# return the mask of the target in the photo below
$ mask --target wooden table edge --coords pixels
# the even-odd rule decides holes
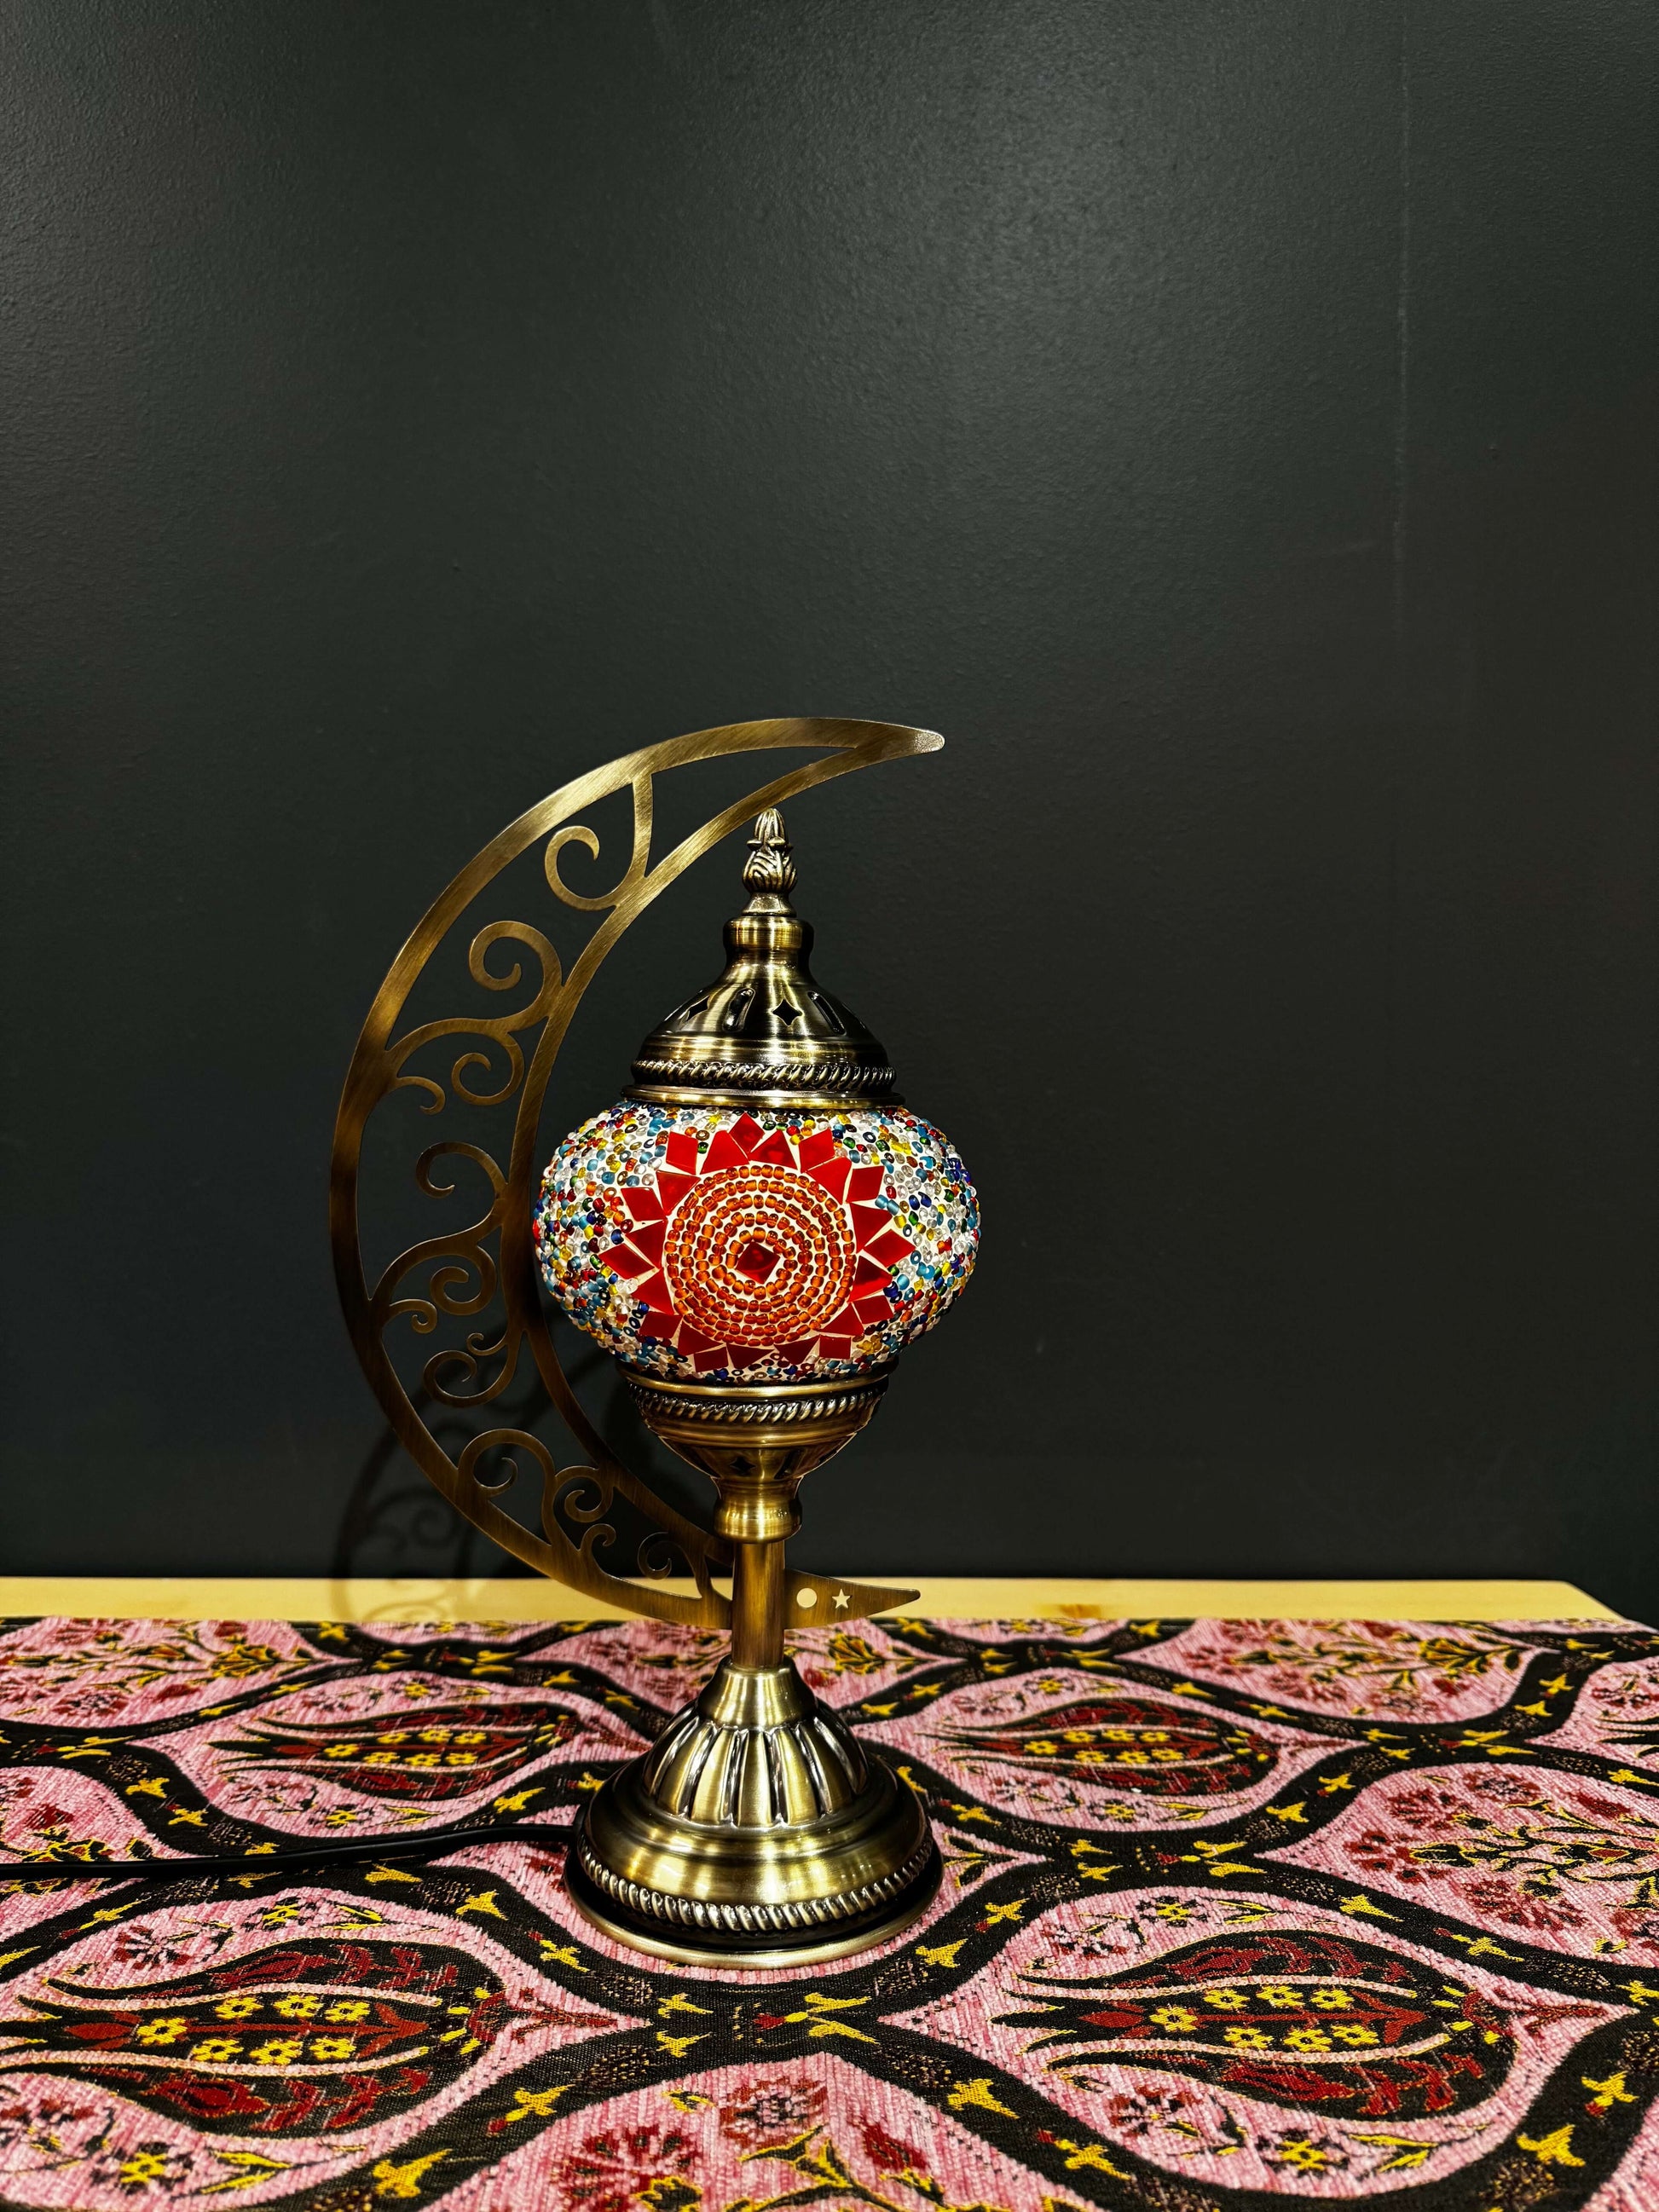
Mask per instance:
[[[1607,1620],[1621,1616],[1570,1583],[1545,1580],[1493,1579],[1302,1580],[1290,1579],[908,1577],[883,1575],[872,1579],[918,1591],[916,1599],[898,1610],[925,1617],[963,1620],[1071,1620],[1174,1618],[1528,1620]],[[483,1580],[299,1577],[0,1576],[0,1609],[11,1617],[325,1620],[402,1624],[443,1620],[495,1622],[624,1619],[629,1615],[538,1577]]]

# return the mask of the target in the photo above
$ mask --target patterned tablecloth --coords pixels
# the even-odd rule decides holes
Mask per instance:
[[[657,1963],[597,1937],[565,1900],[557,1853],[518,1842],[297,1873],[101,1887],[55,1869],[76,1855],[220,1851],[511,1817],[558,1821],[707,1674],[718,1640],[644,1624],[378,1629],[331,1624],[46,1621],[0,1626],[4,1855],[41,1861],[42,1878],[0,1884],[0,2189],[4,2204],[102,2212],[175,2201],[340,2212],[441,2204],[447,2212],[754,2212],[804,2205],[1050,2212],[1094,2205],[1181,2212],[1353,2199],[1468,2212],[1659,2208],[1659,1635],[1625,1624],[1179,1621],[862,1624],[795,1639],[806,1679],[927,1796],[947,1866],[944,1890],[921,1923],[866,1958],[793,1972],[718,1973]]]

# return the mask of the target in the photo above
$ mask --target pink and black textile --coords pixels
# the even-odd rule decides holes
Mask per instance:
[[[6,1859],[39,1859],[41,1876],[0,1887],[0,2203],[88,2212],[174,2203],[335,2212],[441,2205],[446,2212],[747,2212],[854,2204],[887,2212],[1062,2212],[1090,2207],[1232,2212],[1269,2203],[1386,2202],[1408,2212],[1654,2212],[1659,2181],[1659,1634],[1627,1624],[881,1622],[794,1638],[805,1677],[930,1803],[947,1872],[923,1922],[862,1960],[757,1975],[674,1967],[599,1938],[565,1899],[558,1852],[520,1840],[401,1855],[428,1829],[560,1820],[658,1729],[714,1665],[720,1639],[641,1623],[388,1630],[333,1624],[46,1621],[0,1624],[0,1802]],[[77,1857],[273,1853],[341,1837],[398,1838],[399,1854],[313,1868],[118,1884],[76,1878]]]

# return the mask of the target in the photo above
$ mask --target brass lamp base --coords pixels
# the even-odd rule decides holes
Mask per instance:
[[[928,1904],[939,1881],[939,1859],[919,1800],[880,1762],[867,1761],[847,1729],[811,1695],[790,1662],[767,1668],[737,1668],[729,1659],[649,1752],[611,1779],[586,1807],[567,1863],[569,1890],[586,1914],[623,1942],[669,1958],[753,1966],[788,1964],[865,1948],[908,1924]]]
[[[804,1474],[836,1453],[870,1419],[888,1379],[881,1369],[855,1380],[737,1389],[629,1376],[643,1418],[667,1443],[714,1478],[720,1496],[714,1526],[733,1545],[732,1649],[699,1698],[673,1719],[655,1746],[606,1783],[585,1808],[566,1862],[568,1891],[586,1916],[622,1942],[675,1960],[760,1967],[823,1959],[868,1948],[905,1927],[927,1907],[940,1881],[940,1861],[920,1800],[881,1763],[867,1758],[843,1723],[811,1693],[784,1653],[782,1606],[784,1542],[799,1522],[794,1493]]]

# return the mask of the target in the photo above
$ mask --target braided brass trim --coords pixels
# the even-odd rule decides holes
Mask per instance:
[[[634,1913],[686,1927],[741,1936],[775,1935],[852,1919],[892,1900],[924,1870],[934,1845],[930,1834],[897,1871],[857,1889],[830,1897],[784,1902],[733,1905],[670,1895],[626,1880],[604,1866],[593,1852],[585,1833],[577,1838],[578,1859],[583,1872],[613,1904]]]
[[[863,1064],[848,1060],[739,1062],[720,1059],[682,1060],[637,1059],[631,1066],[634,1080],[689,1085],[707,1084],[731,1087],[812,1090],[886,1087],[896,1079],[891,1066]]]
[[[855,1387],[837,1394],[793,1398],[706,1401],[652,1389],[650,1382],[627,1376],[629,1390],[640,1404],[678,1420],[726,1424],[788,1424],[840,1417],[877,1401],[885,1391],[885,1376],[878,1385]]]

